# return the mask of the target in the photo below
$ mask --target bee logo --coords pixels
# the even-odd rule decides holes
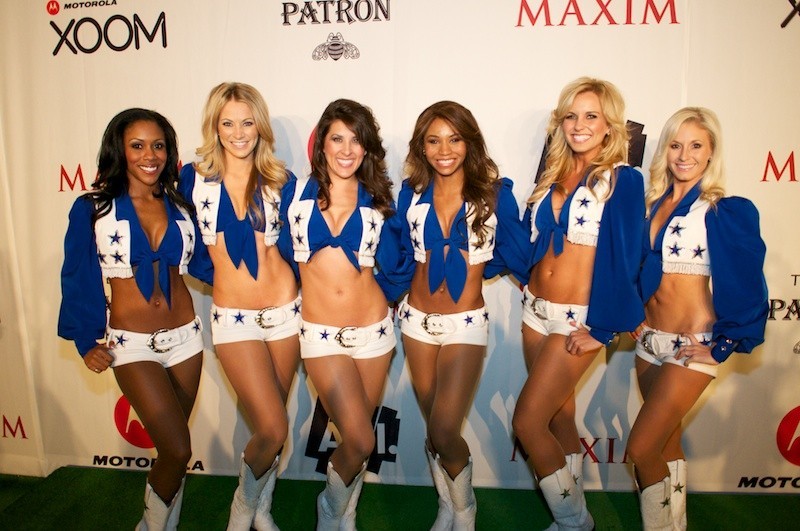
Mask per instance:
[[[316,61],[323,60],[327,60],[329,56],[336,62],[342,57],[349,59],[357,59],[360,55],[359,49],[354,45],[345,41],[341,33],[330,33],[326,41],[320,45],[316,46],[312,54],[312,59]]]

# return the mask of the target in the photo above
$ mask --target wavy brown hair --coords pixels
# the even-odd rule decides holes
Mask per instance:
[[[466,144],[467,149],[463,166],[465,179],[462,194],[463,198],[475,211],[472,228],[482,246],[485,240],[484,222],[495,212],[499,181],[499,170],[496,164],[489,156],[485,141],[476,120],[471,112],[461,104],[450,101],[440,101],[426,108],[417,119],[412,136],[409,142],[409,151],[405,163],[405,172],[409,179],[409,183],[415,191],[421,193],[432,183],[436,173],[424,155],[425,139],[428,129],[436,119],[444,120],[459,134]]]
[[[364,159],[355,173],[356,178],[366,189],[372,198],[372,207],[378,210],[385,217],[389,217],[393,212],[392,206],[391,181],[388,176],[385,160],[386,152],[382,145],[382,140],[379,133],[379,127],[370,109],[360,103],[346,99],[339,99],[332,102],[327,106],[316,125],[311,160],[311,173],[319,183],[319,192],[320,208],[325,211],[330,203],[330,180],[324,151],[325,139],[332,124],[338,120],[354,133],[365,152]]]

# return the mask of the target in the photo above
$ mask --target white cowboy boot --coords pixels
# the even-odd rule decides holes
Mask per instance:
[[[682,459],[667,462],[670,473],[670,483],[672,488],[670,502],[673,518],[673,526],[676,531],[685,531],[687,527],[686,501],[687,497],[687,461]]]
[[[326,487],[320,494],[317,499],[317,510],[318,514],[317,527],[317,531],[339,531],[342,519],[347,509],[357,483],[356,478],[347,486],[333,467],[332,463],[328,462]]]
[[[453,507],[453,522],[452,529],[455,531],[471,531],[475,529],[475,522],[477,506],[472,485],[472,458],[470,457],[468,462],[455,479],[451,479],[449,475],[437,459],[437,466],[441,469],[448,489]]]
[[[573,475],[566,464],[553,473],[539,480],[539,486],[553,515],[557,529],[578,529],[588,531],[594,529],[594,521],[588,510],[582,490],[576,484]]]
[[[256,479],[250,467],[244,460],[244,454],[242,454],[240,462],[239,484],[234,493],[233,499],[231,504],[230,515],[227,528],[230,531],[250,531],[254,518],[260,495],[269,479],[269,475],[265,473],[260,478]]]
[[[253,522],[253,527],[258,531],[280,531],[274,522],[271,514],[272,498],[276,482],[280,456],[278,455],[270,468],[264,474],[267,478],[266,482],[259,496]]]
[[[670,495],[672,490],[669,475],[660,481],[643,489],[639,494],[643,527],[644,531],[672,531],[673,527],[673,522],[672,511],[670,505]]]
[[[438,509],[436,519],[430,531],[448,531],[452,528],[454,516],[454,510],[445,478],[446,472],[438,465],[437,456],[430,452],[426,443],[425,450],[436,491],[438,495]]]

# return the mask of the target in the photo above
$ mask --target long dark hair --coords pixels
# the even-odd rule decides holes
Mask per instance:
[[[382,140],[379,133],[379,127],[370,109],[354,101],[346,99],[340,99],[329,103],[317,124],[311,159],[311,171],[319,183],[319,198],[322,210],[326,209],[330,203],[330,183],[324,151],[325,138],[333,122],[339,120],[355,134],[365,151],[364,159],[355,174],[357,179],[366,189],[372,197],[374,207],[386,218],[393,213],[392,207],[391,182],[388,176],[385,160],[386,152],[382,145]]]
[[[425,137],[429,127],[437,118],[445,121],[459,134],[466,144],[467,148],[464,164],[464,183],[462,192],[463,198],[476,209],[472,227],[473,232],[478,235],[479,243],[483,243],[485,236],[484,222],[491,217],[495,210],[499,185],[499,171],[497,165],[489,156],[484,138],[472,113],[461,104],[450,101],[441,101],[431,105],[422,112],[418,118],[409,145],[409,151],[405,163],[405,172],[409,178],[409,183],[415,191],[422,192],[428,188],[436,175],[434,170],[424,155]]]
[[[161,197],[165,194],[172,203],[194,214],[194,207],[176,191],[176,185],[178,178],[178,150],[175,130],[167,119],[156,111],[139,108],[131,108],[118,113],[109,123],[104,133],[98,155],[98,177],[91,187],[95,190],[85,195],[97,205],[92,219],[93,223],[98,219],[110,212],[112,200],[123,194],[128,188],[127,165],[124,140],[125,131],[134,123],[141,121],[155,123],[163,132],[166,146],[167,158],[164,168],[158,178],[158,188],[154,193],[154,197]]]

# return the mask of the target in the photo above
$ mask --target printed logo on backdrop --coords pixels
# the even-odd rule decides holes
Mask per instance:
[[[316,61],[323,60],[330,58],[336,61],[343,57],[346,59],[357,59],[360,55],[359,49],[354,45],[345,41],[341,33],[330,33],[325,43],[318,45],[312,53],[312,59]]]
[[[390,21],[390,6],[391,0],[313,0],[302,2],[282,2],[282,25],[352,24],[357,23]]]
[[[776,443],[781,454],[786,460],[795,465],[800,466],[800,405],[785,415],[778,427],[776,438]]]
[[[628,460],[627,452],[625,446],[620,439],[616,438],[581,437],[580,439],[584,460],[588,459],[592,463],[615,464],[626,464]],[[517,437],[515,437],[511,456],[509,461],[516,462],[519,460],[523,463],[527,462],[529,456],[525,451]]]
[[[15,420],[12,415],[11,419],[4,414],[2,416],[2,438],[13,438],[28,439],[21,416],[17,416]]]
[[[792,150],[785,159],[779,155],[777,159],[774,153],[770,150],[767,155],[763,174],[761,182],[770,182],[773,178],[775,182],[780,182],[782,178],[787,178],[786,182],[797,182],[796,173],[795,154]]]
[[[96,172],[94,177],[91,181],[87,182],[81,164],[79,164],[74,172],[69,171],[63,164],[60,167],[59,192],[72,191],[86,192],[91,186],[91,184],[97,177]]]
[[[396,462],[399,437],[400,423],[396,410],[380,405],[373,414],[372,421],[376,438],[376,445],[367,463],[367,470],[374,473],[379,473],[381,465],[384,461]],[[309,435],[304,456],[317,460],[316,471],[322,474],[327,473],[327,466],[330,456],[338,445],[326,412],[319,399],[317,399],[315,406]]]
[[[800,320],[800,299],[792,299],[770,298],[770,307],[767,320],[794,321]],[[794,286],[797,286],[800,281],[800,274],[790,274]],[[798,344],[795,344],[793,351],[798,354]]]
[[[531,26],[602,26],[665,24],[679,24],[675,0],[520,0],[516,27]]]
[[[282,2],[281,24],[285,26],[292,26],[346,24],[369,23],[390,21],[390,8],[391,0],[314,0],[302,2]],[[311,58],[315,61],[326,61],[330,59],[335,62],[341,59],[358,59],[362,53],[356,44],[346,39],[342,32],[336,31],[330,31],[324,39],[320,38],[312,45]]]
[[[800,2],[793,0],[787,0],[791,6],[791,11],[782,22],[780,26],[781,28],[785,28],[796,16],[800,18]]]
[[[121,396],[116,405],[114,411],[114,421],[117,429],[121,436],[129,443],[140,448],[148,449],[155,447],[149,435],[125,396]]]
[[[781,455],[789,462],[800,467],[800,405],[787,413],[779,423],[776,433],[776,444]],[[768,489],[800,489],[800,477],[782,476],[741,476],[739,481],[738,488],[751,489],[755,488]]]
[[[793,299],[789,300],[785,299],[770,299],[770,309],[768,315],[768,320],[779,320],[786,321],[795,320],[800,320],[800,299]]]
[[[55,33],[55,46],[51,55],[56,56],[61,52],[72,53],[73,55],[94,53],[102,49],[108,49],[117,52],[127,51],[132,45],[137,50],[147,45],[167,47],[167,31],[166,14],[162,11],[159,15],[152,17],[142,16],[138,14],[126,15],[118,13],[105,18],[85,17],[63,20],[58,23],[50,19],[49,24]],[[62,12],[69,16],[71,10],[79,8],[91,8],[117,6],[116,0],[109,0],[74,2],[64,2],[62,6],[56,0],[51,0],[46,3],[46,9],[52,17]]]
[[[117,402],[114,411],[114,422],[118,432],[126,442],[139,448],[146,449],[154,448],[154,444],[146,430],[125,396],[121,396]],[[108,466],[120,468],[150,469],[156,461],[156,457],[141,456],[94,455],[92,464],[96,466]],[[206,470],[201,460],[197,460],[187,466],[187,470],[198,471]]]

